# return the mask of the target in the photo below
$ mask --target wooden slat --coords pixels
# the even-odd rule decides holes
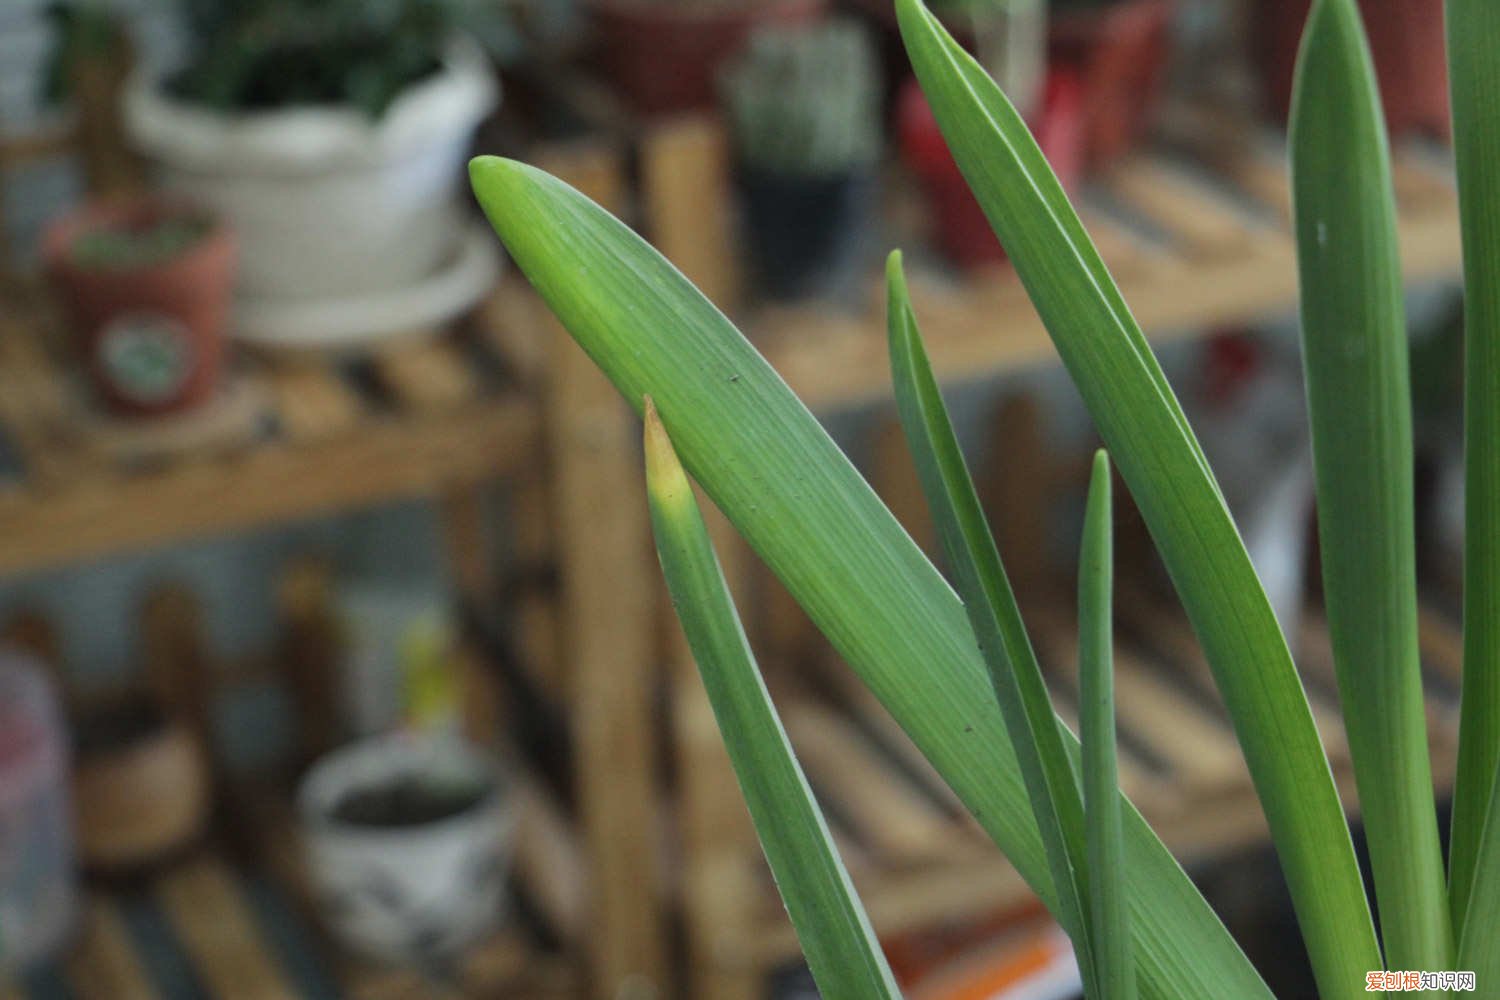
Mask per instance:
[[[1142,157],[1130,160],[1112,169],[1105,185],[1121,202],[1171,235],[1196,255],[1228,253],[1243,247],[1255,236],[1253,224],[1226,199],[1215,195],[1159,161]]]
[[[423,339],[390,346],[375,357],[374,365],[380,379],[403,408],[418,413],[431,413],[454,409],[472,400],[480,389],[476,373],[454,344],[441,340]]]
[[[275,366],[268,375],[279,425],[283,434],[290,440],[300,443],[316,442],[348,433],[358,424],[364,407],[354,390],[323,363]]]
[[[92,894],[85,900],[79,936],[66,961],[66,973],[69,984],[80,1000],[155,1000],[157,994],[130,943],[127,932],[114,903],[103,897]]]
[[[30,493],[26,503],[0,506],[0,575],[89,559],[116,552],[428,494],[455,483],[484,481],[502,475],[533,452],[537,416],[525,401],[510,398],[474,405],[454,414],[422,420],[381,422],[352,437],[299,448],[265,447],[229,461],[184,463],[162,472],[121,477],[100,475],[63,490]]]
[[[1117,647],[1115,651],[1115,685],[1120,731],[1157,756],[1177,780],[1195,792],[1219,791],[1248,781],[1242,757],[1229,726],[1209,713],[1128,650]],[[1039,653],[1049,668],[1066,679],[1076,692],[1076,629],[1060,611],[1031,612],[1027,616]]]
[[[534,385],[541,382],[547,369],[547,336],[538,314],[542,308],[520,275],[508,274],[484,301],[476,312],[475,319],[481,339],[500,357],[508,371],[524,385]]]
[[[648,232],[655,246],[685,274],[713,302],[725,310],[734,308],[742,284],[732,226],[728,140],[721,122],[711,118],[691,117],[669,121],[650,130],[643,140],[641,151],[642,196]]]
[[[840,715],[810,700],[801,700],[783,708],[784,724],[812,785],[837,815],[850,823],[855,837],[884,859],[900,862],[929,860],[947,855],[956,847],[953,824],[867,741]]]
[[[1419,608],[1419,640],[1424,666],[1434,671],[1456,688],[1461,688],[1464,657],[1462,628],[1446,615],[1426,603]]]
[[[569,624],[567,657],[574,672],[572,715],[575,737],[575,778],[586,849],[593,870],[592,933],[587,940],[596,987],[611,996],[630,985],[659,993],[666,990],[666,941],[657,889],[659,882],[656,832],[659,813],[654,751],[655,585],[639,448],[639,425],[606,379],[559,325],[549,320],[551,381],[546,406],[561,580],[562,613]],[[598,145],[581,145],[542,156],[540,165],[607,208],[619,212],[623,202],[623,179],[618,152]]]
[[[870,480],[877,493],[908,533],[931,559],[940,555],[940,545],[911,453],[901,423],[894,412],[888,412],[877,424],[874,431],[873,458]]]
[[[551,795],[533,779],[522,784],[517,793],[519,809],[513,847],[513,868],[516,878],[526,895],[538,909],[550,929],[560,940],[575,946],[583,945],[588,928],[588,899],[587,868],[575,830]]]
[[[216,1000],[295,1000],[297,995],[267,950],[229,870],[217,860],[205,858],[186,863],[163,876],[157,883],[157,894],[172,923],[174,931],[194,963],[195,970]]]

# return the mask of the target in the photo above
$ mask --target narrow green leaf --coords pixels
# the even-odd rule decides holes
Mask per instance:
[[[1445,969],[1452,960],[1453,948],[1425,722],[1417,628],[1411,405],[1404,303],[1388,145],[1372,65],[1355,0],[1316,0],[1299,54],[1290,131],[1293,203],[1301,285],[1302,338],[1315,467],[1325,603],[1342,704],[1369,846],[1387,964],[1392,969]]]
[[[1078,611],[1079,617],[1080,726],[1082,749],[1082,780],[1087,831],[1087,880],[1091,914],[1091,934],[1101,997],[1110,1000],[1135,1000],[1137,990],[1132,962],[1119,784],[1117,770],[1113,678],[1113,550],[1110,466],[1106,452],[1100,450],[1095,458],[1088,495],[1080,562]]]
[[[930,510],[937,525],[979,650],[985,661],[1025,785],[1056,890],[1058,919],[1073,941],[1089,996],[1095,995],[1093,948],[1089,935],[1087,897],[1082,888],[1086,848],[1082,802],[1041,671],[919,335],[898,252],[891,253],[887,267],[889,348],[898,411]]]
[[[1500,771],[1496,771],[1489,801],[1489,814],[1484,820],[1480,837],[1476,846],[1476,862],[1474,866],[1467,909],[1463,919],[1456,967],[1460,970],[1474,972],[1480,995],[1495,996],[1500,989],[1500,949],[1496,944],[1500,934]]]
[[[748,341],[682,275],[630,229],[559,180],[519,163],[484,156],[470,166],[478,200],[517,264],[565,326],[627,399],[637,404],[647,392],[675,431],[674,442],[685,465],[836,648],[896,718],[1044,901],[1055,902],[1043,851],[1006,730],[960,601],[822,428]],[[1126,856],[1140,984],[1147,1000],[1265,1000],[1271,994],[1186,875],[1134,809],[1126,809]]]
[[[649,504],[659,557],[676,612],[686,634],[762,846],[822,996],[866,1000],[901,996],[773,705],[746,638],[691,487],[649,396],[645,404],[645,450]]]
[[[1455,935],[1469,937],[1464,925],[1485,817],[1495,811],[1491,800],[1494,775],[1500,770],[1500,58],[1500,5],[1491,0],[1448,0],[1446,9],[1453,123],[1465,265],[1465,397],[1466,537],[1464,596],[1464,665],[1458,766],[1453,801],[1449,881]],[[1474,930],[1475,939],[1500,940],[1500,918]],[[1494,830],[1488,850],[1500,851],[1500,830]]]
[[[1055,177],[1019,116],[985,74],[917,0],[896,0],[902,34],[921,83],[951,149],[1006,250],[1143,514],[1208,657],[1263,804],[1324,999],[1363,995],[1364,975],[1381,961],[1353,847],[1327,759],[1284,638],[1202,453],[1154,357]]]

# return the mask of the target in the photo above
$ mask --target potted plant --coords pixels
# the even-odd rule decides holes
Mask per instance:
[[[761,30],[722,78],[722,92],[737,155],[737,172],[753,269],[765,291],[775,297],[792,298],[837,288],[855,271],[875,192],[881,143],[879,79],[872,45],[860,25],[840,18],[807,30],[779,28]]]
[[[1450,132],[1448,79],[1444,45],[1444,3],[1440,0],[1405,0],[1399,4],[1381,0],[1361,0],[1360,4],[1378,80],[1388,131],[1393,135],[1417,133],[1446,137]],[[1309,0],[1271,0],[1261,5],[1256,19],[1256,49],[1269,109],[1284,122],[1289,113],[1293,88],[1293,72],[1302,30],[1310,9]]]
[[[498,86],[487,56],[463,29],[496,33],[494,25],[475,18],[501,16],[501,5],[477,5],[458,0],[401,0],[376,5],[349,0],[187,0],[196,49],[188,64],[167,75],[136,74],[126,89],[123,112],[130,137],[159,165],[167,188],[216,209],[234,225],[243,246],[240,294],[255,301],[321,301],[417,286],[454,253],[463,233],[456,183],[475,128],[498,100]]]
[[[1422,669],[1414,536],[1411,402],[1394,184],[1376,87],[1356,0],[1316,0],[1299,53],[1290,149],[1305,375],[1314,463],[1324,606],[1370,864],[1362,867],[1326,749],[1292,654],[1199,442],[1144,334],[1019,115],[918,0],[896,0],[908,52],[940,122],[1127,484],[1197,634],[1259,796],[1320,996],[1345,999],[1380,991],[1455,991],[1495,997],[1500,980],[1500,796],[1495,787],[1500,748],[1500,619],[1500,464],[1497,312],[1500,308],[1500,175],[1489,149],[1500,122],[1500,81],[1493,72],[1500,10],[1491,0],[1449,0],[1449,49],[1466,291],[1464,683],[1449,849],[1440,840]],[[476,191],[496,230],[569,332],[646,419],[646,486],[661,565],[762,845],[816,980],[826,996],[898,998],[899,989],[783,729],[741,625],[688,476],[695,478],[957,793],[1070,934],[1089,999],[1264,1000],[1272,991],[1169,851],[1121,794],[1114,752],[1111,460],[1097,454],[1086,503],[1078,579],[1079,741],[1059,721],[925,352],[898,253],[888,263],[888,333],[896,402],[944,547],[950,585],[757,350],[659,254],[583,195],[523,164],[483,157],[470,167]]]
[[[932,220],[934,241],[949,261],[961,268],[970,269],[1005,261],[1006,254],[950,152],[928,102],[914,76],[904,83],[898,96],[896,114],[898,144],[905,163],[922,186]],[[1080,85],[1076,77],[1066,69],[1049,70],[1040,103],[1033,115],[1034,136],[1050,165],[1065,186],[1070,186],[1083,174],[1083,130]]]
[[[331,753],[312,767],[297,795],[309,871],[327,923],[346,944],[373,957],[434,966],[452,958],[494,928],[504,913],[506,868],[515,812],[512,790],[497,764],[479,751],[453,739],[398,734],[365,740]]]
[[[828,0],[589,0],[590,17],[598,50],[598,62],[631,106],[645,114],[658,114],[710,108],[715,102],[715,80],[722,65],[737,54],[757,28],[773,25],[787,26],[812,24],[824,14]]]
[[[211,399],[220,383],[225,359],[225,332],[237,250],[227,226],[206,211],[167,200],[148,198],[88,204],[52,224],[43,238],[43,263],[70,317],[85,364],[100,397],[116,413],[129,416],[156,416],[190,409]]]
[[[1148,124],[1165,76],[1174,0],[1050,0],[1036,6],[1046,12],[1045,59],[1025,60],[1037,67],[1030,87],[1024,69],[1017,73],[1015,48],[997,52],[995,26],[1025,13],[1035,0],[936,0],[930,6],[959,41],[972,51],[1028,120],[1035,120],[1037,98],[1043,99],[1052,82],[1043,82],[1042,67],[1049,78],[1060,71],[1078,97],[1083,163],[1090,170],[1102,169],[1133,146]],[[868,17],[888,27],[892,57],[904,66],[905,57],[895,30],[894,5],[886,0],[856,0]]]

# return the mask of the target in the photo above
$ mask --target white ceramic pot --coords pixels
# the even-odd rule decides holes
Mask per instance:
[[[310,876],[330,929],[349,946],[376,959],[426,964],[455,956],[493,930],[504,916],[509,848],[515,819],[514,796],[498,764],[458,740],[437,740],[398,735],[362,741],[328,755],[312,768],[299,790],[298,803]],[[410,825],[378,825],[353,821],[341,811],[353,795],[404,780],[473,787],[480,791],[470,806],[443,818]]]
[[[354,108],[319,106],[225,115],[170,97],[155,77],[140,74],[128,84],[124,99],[125,124],[132,141],[160,166],[167,189],[211,207],[234,224],[241,248],[240,292],[257,300],[328,299],[418,284],[451,255],[463,232],[457,189],[475,128],[498,102],[498,83],[481,50],[463,41],[451,47],[442,71],[410,88],[376,121]]]

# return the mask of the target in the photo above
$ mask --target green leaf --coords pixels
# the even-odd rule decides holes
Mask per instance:
[[[919,335],[898,252],[891,253],[887,267],[889,345],[896,400],[901,423],[980,652],[984,658],[1026,788],[1056,891],[1058,919],[1073,941],[1089,996],[1094,996],[1094,963],[1088,925],[1088,903],[1082,887],[1086,850],[1083,811],[1075,777],[1042,674]]]
[[[660,560],[671,598],[692,650],[762,846],[822,996],[862,1000],[901,996],[770,698],[747,641],[691,487],[649,396],[645,404],[645,450],[649,506]]]
[[[954,156],[1006,250],[1142,512],[1215,674],[1267,817],[1324,998],[1362,996],[1365,972],[1380,966],[1379,951],[1352,844],[1323,748],[1282,633],[1211,473],[1161,370],[1060,186],[1019,116],[985,74],[917,0],[896,0],[902,34],[921,83]]]
[[[1494,984],[1500,983],[1500,947],[1496,946],[1497,935],[1500,931],[1500,771],[1496,772],[1489,802],[1489,812],[1484,821],[1477,847],[1470,894],[1458,951],[1457,969],[1475,972],[1479,989],[1487,994],[1494,994]]]
[[[1078,613],[1079,617],[1080,726],[1082,746],[1082,780],[1086,818],[1088,893],[1099,996],[1111,1000],[1134,1000],[1137,990],[1132,963],[1119,784],[1117,771],[1113,681],[1113,550],[1110,462],[1102,449],[1095,457],[1089,490],[1080,560]]]
[[[1316,0],[1298,58],[1290,132],[1293,202],[1301,287],[1302,338],[1316,478],[1325,603],[1342,705],[1370,851],[1387,966],[1393,969],[1446,969],[1452,960],[1453,948],[1426,730],[1417,629],[1411,404],[1404,302],[1389,151],[1370,57],[1355,0]]]
[[[683,276],[635,233],[567,185],[523,164],[484,156],[470,166],[476,195],[511,255],[567,329],[630,402],[652,393],[685,466],[909,734],[1044,901],[1055,902],[1041,844],[998,707],[959,599],[818,423],[748,341]],[[1136,811],[1126,810],[1126,856],[1142,991],[1150,1000],[1265,999],[1269,991],[1193,885]]]
[[[1454,792],[1450,854],[1450,893],[1455,934],[1462,939],[1470,936],[1465,922],[1485,816],[1492,814],[1493,777],[1500,768],[1500,432],[1500,229],[1500,59],[1500,6],[1492,0],[1449,0],[1446,7],[1453,122],[1465,264],[1465,385],[1466,541],[1464,595],[1464,666],[1458,767]],[[1473,931],[1474,940],[1494,941],[1500,934],[1500,917]],[[1500,852],[1497,829],[1487,849]]]

